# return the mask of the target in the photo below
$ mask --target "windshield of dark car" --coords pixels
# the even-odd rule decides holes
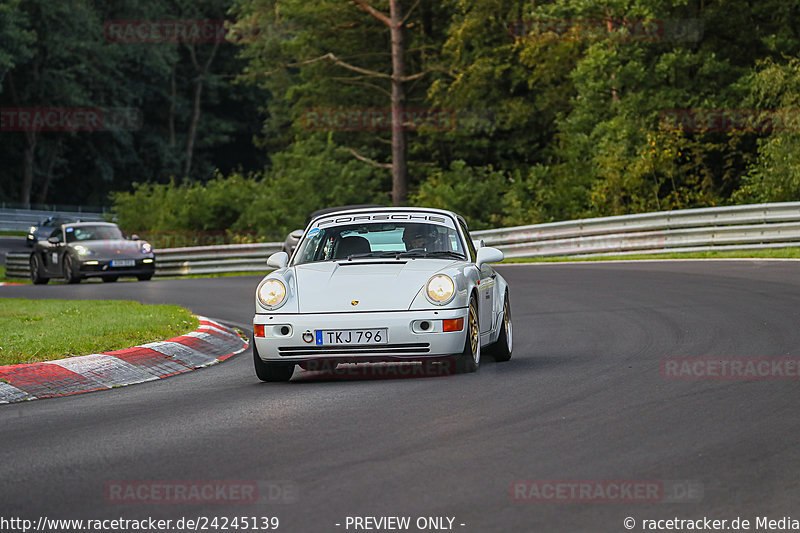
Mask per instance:
[[[296,265],[304,263],[352,258],[391,257],[399,258],[404,257],[462,259],[466,257],[462,243],[456,230],[441,224],[416,223],[371,223],[340,225],[323,228],[314,228],[308,232],[299,245],[292,264]]]
[[[69,243],[82,241],[101,240],[116,240],[124,238],[119,228],[115,226],[97,225],[95,226],[70,226],[65,229],[68,244]]]

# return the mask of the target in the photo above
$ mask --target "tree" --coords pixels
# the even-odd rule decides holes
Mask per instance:
[[[4,43],[0,51],[0,93],[2,92],[5,75],[18,63],[27,61],[32,56],[33,52],[30,46],[35,40],[36,36],[32,31],[26,29],[28,25],[26,13],[19,8],[21,0],[6,0],[0,6],[0,42]]]
[[[20,61],[6,76],[4,83],[14,108],[63,107],[89,107],[94,103],[92,92],[87,86],[86,77],[99,76],[109,56],[102,51],[97,40],[86,39],[86,32],[96,31],[102,36],[101,25],[96,13],[88,3],[75,6],[62,3],[44,5],[38,1],[29,1],[20,6],[23,12],[20,16],[27,24],[26,32],[37,36],[32,46],[29,61]],[[21,165],[21,185],[19,189],[19,202],[30,206],[37,155],[37,151],[44,151],[45,186],[49,186],[54,166],[66,132],[56,131],[45,134],[40,130],[24,127],[18,134],[24,138]],[[85,65],[78,59],[83,54],[96,59],[91,65]]]
[[[402,121],[409,99],[407,84],[420,80],[437,68],[429,64],[430,47],[429,38],[431,8],[417,2],[405,13],[401,0],[389,0],[380,9],[365,0],[329,0],[312,4],[297,1],[279,2],[272,0],[240,0],[237,12],[240,19],[251,25],[256,19],[260,28],[270,28],[243,53],[251,61],[243,79],[260,82],[277,94],[283,94],[294,102],[287,107],[273,107],[270,123],[283,114],[283,124],[291,120],[299,136],[307,136],[302,123],[306,111],[327,105],[332,107],[357,106],[362,109],[386,107],[384,98],[388,96],[393,124],[391,128],[391,163],[377,161],[374,154],[382,152],[380,136],[368,129],[349,135],[343,131],[336,139],[357,139],[370,145],[366,150],[341,144],[356,159],[379,168],[390,168],[392,173],[392,202],[396,205],[405,204],[408,196],[407,125]],[[389,37],[366,22],[378,20],[388,29]],[[406,75],[409,53],[417,73]],[[409,26],[414,28],[413,38],[408,42],[406,33]],[[388,43],[382,51],[375,43]],[[416,89],[417,93],[424,99],[424,90]],[[343,77],[343,70],[353,74]]]
[[[770,59],[760,62],[757,70],[745,79],[744,84],[749,88],[749,96],[746,102],[755,109],[764,110],[757,123],[765,126],[761,131],[767,134],[759,140],[757,158],[750,166],[740,189],[733,195],[733,200],[741,202],[780,202],[800,200],[800,115],[800,61],[796,57],[780,62]]]
[[[113,37],[110,23],[135,24],[174,20],[223,20],[232,0],[206,0],[197,3],[184,0],[144,0],[134,3],[110,3],[105,1],[57,2],[10,0],[0,6],[0,77],[3,108],[110,110],[112,116],[129,119],[125,123],[97,128],[65,128],[45,129],[5,127],[0,132],[0,156],[11,163],[0,167],[0,198],[30,204],[52,202],[97,205],[107,204],[109,191],[129,189],[133,181],[150,180],[165,184],[173,175],[203,182],[213,177],[217,168],[227,173],[237,169],[247,171],[262,168],[268,158],[251,142],[262,124],[258,109],[265,100],[265,93],[257,88],[232,83],[244,63],[236,58],[238,46],[215,36],[208,42],[157,40],[133,42]]]

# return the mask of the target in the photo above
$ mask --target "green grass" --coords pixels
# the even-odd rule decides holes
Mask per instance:
[[[585,257],[564,256],[519,258],[506,258],[503,263],[557,262],[594,261],[609,261],[655,259],[713,259],[736,258],[746,259],[751,258],[800,258],[800,247],[791,247],[787,248],[748,250],[711,251],[699,252],[682,252],[651,254],[617,255],[609,255]]]
[[[29,233],[25,231],[16,231],[4,230],[0,230],[0,236],[13,236],[26,237]]]
[[[88,301],[12,299],[0,298],[0,365],[37,362],[122,349],[150,342],[169,339],[196,329],[198,321],[189,310],[173,305],[148,305],[127,301]]]

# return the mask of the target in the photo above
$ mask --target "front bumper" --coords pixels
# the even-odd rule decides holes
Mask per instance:
[[[255,314],[253,326],[263,326],[264,336],[254,335],[255,348],[263,361],[303,362],[323,359],[341,362],[368,362],[434,359],[461,353],[464,349],[468,308],[462,308],[421,311],[295,314]],[[314,339],[316,330],[342,330],[387,328],[387,344],[317,346],[315,340],[304,341],[303,334],[309,332]],[[443,319],[464,319],[461,331],[443,332]],[[424,323],[428,323],[428,328],[424,330]],[[261,329],[254,327],[254,331]]]
[[[151,258],[144,258],[142,259],[136,259],[134,266],[120,267],[111,266],[112,260],[96,260],[88,259],[80,262],[79,272],[82,277],[103,277],[126,276],[152,276],[155,271],[155,260]],[[149,259],[153,262],[143,262]]]

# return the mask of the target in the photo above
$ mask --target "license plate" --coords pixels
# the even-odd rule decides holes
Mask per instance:
[[[111,267],[131,267],[135,266],[135,260],[129,259],[125,259],[121,260],[112,260],[111,263]]]
[[[387,328],[378,328],[376,329],[334,330],[316,330],[316,345],[360,345],[367,344],[371,345],[388,343]]]

